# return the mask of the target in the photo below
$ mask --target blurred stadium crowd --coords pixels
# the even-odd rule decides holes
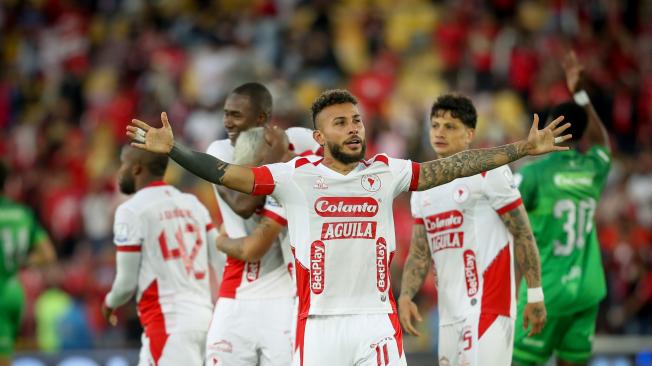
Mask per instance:
[[[167,110],[176,133],[198,150],[224,135],[220,109],[227,92],[240,83],[253,80],[265,83],[274,95],[274,122],[282,126],[310,126],[309,105],[322,89],[345,86],[358,96],[365,113],[369,155],[381,150],[392,156],[423,160],[433,158],[426,131],[429,106],[438,94],[455,89],[472,97],[480,115],[476,147],[498,145],[524,136],[534,111],[545,115],[551,105],[569,98],[559,64],[562,54],[571,46],[586,67],[589,95],[613,137],[614,164],[597,217],[609,289],[598,324],[598,334],[652,334],[652,20],[652,1],[482,1],[366,0],[329,1],[269,0],[162,1],[132,0],[49,0],[29,1],[5,0],[0,7],[0,152],[14,170],[6,194],[31,206],[55,242],[61,262],[46,271],[26,271],[21,274],[29,299],[19,347],[49,350],[138,345],[140,332],[134,308],[122,312],[120,326],[109,330],[98,310],[113,278],[112,216],[116,205],[124,199],[115,190],[114,178],[125,125],[134,117],[157,122],[160,111]],[[197,195],[216,212],[211,188],[174,166],[167,180]],[[409,195],[396,201],[396,228],[402,259],[406,257],[410,239]],[[436,291],[431,277],[418,300],[434,309],[424,327],[435,329]],[[430,338],[406,339],[407,351],[432,350],[432,331]],[[394,278],[398,290],[402,260],[395,261]]]

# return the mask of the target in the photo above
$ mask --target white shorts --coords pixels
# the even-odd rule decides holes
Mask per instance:
[[[291,327],[294,310],[294,298],[282,298],[259,300],[246,300],[226,298],[219,298],[216,304],[206,340],[206,366],[287,366],[292,364],[293,343]]]
[[[402,335],[396,314],[362,314],[354,315],[311,316],[298,320],[296,347],[293,366],[406,366],[406,361],[402,343]]]
[[[439,327],[439,366],[478,366],[482,365],[503,366],[511,365],[512,360],[514,329],[514,318],[489,314],[477,314],[457,323],[444,325]]]
[[[178,365],[191,366],[195,365],[200,366],[204,364],[205,342],[206,332],[195,332],[190,331],[158,336],[152,335],[152,340],[144,332],[141,337],[142,344],[139,355],[139,361],[138,366],[169,366]]]

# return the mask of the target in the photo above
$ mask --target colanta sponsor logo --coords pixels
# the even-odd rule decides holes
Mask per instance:
[[[425,226],[428,233],[435,233],[447,230],[458,228],[462,225],[464,220],[463,215],[459,210],[455,210],[445,212],[429,216],[424,219]]]
[[[371,197],[321,197],[315,201],[314,207],[317,214],[323,217],[373,217],[378,213],[379,205],[377,201]]]

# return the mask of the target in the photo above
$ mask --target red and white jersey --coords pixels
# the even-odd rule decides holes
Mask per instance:
[[[461,321],[471,314],[482,313],[515,317],[515,290],[513,266],[513,237],[503,223],[499,215],[518,207],[521,203],[520,194],[514,183],[509,167],[503,166],[484,173],[469,177],[461,178],[426,191],[413,193],[411,199],[412,212],[417,224],[425,225],[430,251],[437,274],[440,324],[444,325]]]
[[[286,163],[271,164],[254,169],[255,177],[254,193],[272,195],[286,210],[290,242],[294,249],[297,290],[299,301],[299,316],[318,315],[393,313],[395,308],[390,285],[389,268],[395,248],[395,239],[392,204],[395,197],[401,192],[416,189],[418,183],[419,165],[407,160],[392,159],[384,155],[377,155],[373,159],[360,163],[353,171],[343,176],[322,164],[322,159],[312,163],[308,158],[300,157]]]
[[[288,274],[288,268],[281,243],[283,239],[279,238],[261,259],[256,262],[245,262],[228,256],[219,293],[220,297],[243,299],[264,299],[295,296],[296,291],[291,278]],[[217,200],[223,219],[224,227],[228,236],[232,238],[239,238],[250,234],[260,221],[260,216],[268,216],[283,225],[287,225],[285,219],[271,201],[249,219],[244,219],[236,214],[226,203],[215,190]],[[290,144],[295,150],[300,148],[302,154],[311,154],[320,147],[312,137],[312,131],[304,128],[290,128],[287,132]],[[212,142],[206,152],[228,163],[234,162],[234,148],[228,139]]]
[[[144,326],[163,327],[167,334],[186,331],[206,331],[211,318],[212,308],[209,280],[209,251],[215,240],[217,232],[213,225],[208,211],[195,196],[180,192],[175,188],[162,182],[156,182],[136,192],[132,197],[117,208],[114,226],[114,240],[118,252],[141,251],[141,260],[139,269],[136,301],[141,322]]]

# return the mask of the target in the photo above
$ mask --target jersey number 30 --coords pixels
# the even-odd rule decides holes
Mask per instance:
[[[562,220],[565,216],[565,221],[563,225],[563,229],[566,234],[566,239],[565,243],[558,240],[554,240],[554,255],[561,256],[567,256],[571,254],[575,247],[582,249],[585,244],[586,234],[590,233],[593,228],[593,218],[596,206],[596,201],[592,198],[587,198],[576,203],[569,199],[560,200],[555,203],[554,210],[554,217]]]

